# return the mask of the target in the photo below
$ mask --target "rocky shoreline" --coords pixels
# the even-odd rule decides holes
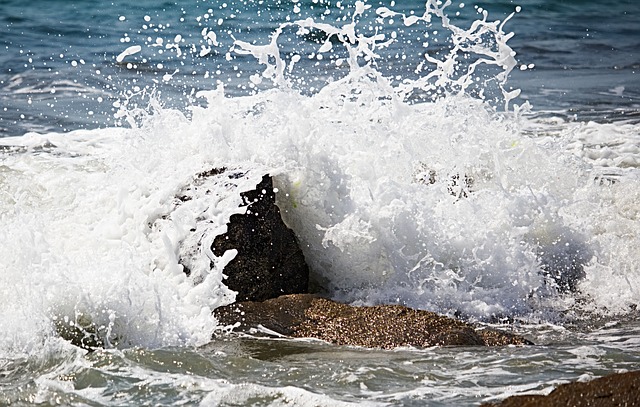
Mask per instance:
[[[294,248],[298,273],[295,279],[298,288],[291,289],[291,275],[271,274],[269,278],[270,292],[260,289],[261,295],[257,297],[244,294],[239,295],[240,302],[215,309],[214,315],[222,326],[245,332],[270,332],[294,338],[315,338],[334,344],[386,349],[407,346],[419,347],[442,346],[484,346],[533,345],[530,341],[520,336],[498,330],[478,327],[458,320],[426,311],[413,309],[398,305],[382,305],[366,307],[358,307],[340,303],[309,293],[305,284],[309,279],[307,265],[300,263],[300,253]],[[577,382],[561,385],[548,395],[534,395],[512,396],[498,403],[484,403],[482,407],[558,407],[562,406],[587,407],[640,406],[640,371],[607,376],[587,382]],[[242,231],[247,228],[233,224],[245,225],[249,219],[251,231],[260,230],[272,233],[268,228],[260,227],[260,214],[270,214],[269,221],[278,232],[277,241],[284,242],[280,246],[290,248],[296,246],[295,236],[281,221],[275,201],[271,178],[265,174],[262,183],[255,189],[261,193],[250,192],[247,215],[234,215],[228,230],[235,230],[236,242],[242,242]],[[254,287],[264,281],[264,271],[257,267],[258,276],[252,276],[251,267],[242,267],[240,272],[229,268],[229,279],[242,294],[246,292],[245,284]],[[239,243],[236,260],[238,264],[252,264],[252,260],[245,259],[253,250],[242,250],[249,244]],[[281,251],[287,258],[286,251]]]
[[[595,379],[588,382],[576,382],[560,385],[548,395],[525,395],[511,396],[498,403],[484,403],[480,407],[613,407],[622,406],[633,407],[640,406],[640,371],[614,374]]]
[[[232,215],[228,223],[227,232],[215,238],[210,250],[217,256],[223,256],[226,250],[237,250],[237,255],[225,266],[226,286],[239,293],[234,304],[216,309],[214,315],[222,326],[230,326],[246,331],[260,326],[279,334],[294,337],[310,337],[336,344],[388,349],[403,346],[425,347],[436,346],[492,346],[533,344],[523,337],[491,329],[478,329],[467,323],[431,312],[394,305],[381,305],[369,307],[356,307],[308,294],[309,268],[299,247],[294,232],[283,223],[276,201],[272,178],[266,173],[254,190],[241,193],[242,205],[246,207],[246,213]],[[200,182],[209,177],[238,177],[238,172],[221,168],[198,174]]]
[[[315,338],[332,344],[381,349],[391,349],[399,347],[534,345],[524,337],[500,330],[474,325],[428,311],[413,309],[399,305],[354,306],[337,302],[309,292],[309,269],[293,231],[284,224],[277,205],[271,176],[253,173],[251,179],[257,183],[254,189],[239,193],[237,213],[230,216],[226,231],[215,234],[215,239],[207,240],[211,233],[210,221],[203,217],[199,225],[191,230],[192,235],[182,243],[179,259],[185,273],[195,285],[199,284],[202,268],[215,267],[214,259],[198,257],[204,244],[208,251],[220,259],[235,249],[235,255],[224,267],[225,285],[237,293],[235,303],[215,309],[213,313],[221,328],[212,335],[222,336],[232,331],[300,338]],[[640,371],[610,375],[588,382],[577,382],[561,385],[547,396],[535,395],[512,396],[500,402],[481,404],[485,407],[540,406],[640,406]],[[215,168],[195,176],[193,185],[186,186],[175,199],[175,208],[189,201],[215,195],[215,188],[235,188],[234,180],[245,177],[246,171]],[[85,323],[67,325],[60,322],[56,327],[59,335],[78,346],[91,350],[104,346],[101,329],[89,319]]]

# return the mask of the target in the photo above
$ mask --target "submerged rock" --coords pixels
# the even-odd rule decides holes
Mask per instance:
[[[593,257],[593,252],[586,243],[587,239],[576,232],[551,219],[546,219],[547,228],[541,237],[533,235],[528,238],[537,248],[537,257],[540,262],[541,272],[545,279],[545,285],[554,289],[559,293],[569,293],[579,291],[579,284],[586,276],[585,267]],[[420,163],[413,174],[414,182],[427,186],[431,186],[441,183],[445,183],[447,192],[458,200],[471,197],[486,182],[492,177],[488,172],[483,170],[467,171],[438,172],[424,163]]]
[[[523,395],[510,397],[499,403],[485,403],[480,407],[564,407],[568,406],[575,407],[589,407],[640,406],[640,371],[610,375],[587,382],[576,382],[560,385],[548,395]]]
[[[213,312],[221,325],[238,325],[239,330],[249,330],[260,326],[280,334],[293,337],[308,337],[320,339],[335,344],[389,349],[402,346],[426,347],[435,346],[498,346],[512,344],[532,344],[525,339],[516,335],[489,329],[477,330],[472,325],[427,311],[417,310],[398,305],[384,305],[365,307],[358,307],[340,303],[309,294],[287,295],[262,302],[242,302],[219,308]]]
[[[92,321],[90,316],[78,313],[73,320],[68,318],[55,318],[54,323],[55,329],[60,336],[74,345],[88,350],[92,350],[105,347],[105,345],[113,345],[117,344],[117,338],[112,338],[114,342],[105,343],[107,327],[100,327]]]
[[[184,272],[194,287],[206,281],[207,291],[219,305],[232,303],[235,291],[237,301],[260,301],[286,294],[308,292],[309,269],[293,231],[284,224],[277,205],[271,176],[267,174],[268,170],[257,165],[250,168],[214,168],[197,174],[171,197],[157,217],[148,221],[150,243],[161,252],[170,252],[169,263],[154,263],[153,267],[164,267],[176,273]],[[96,316],[89,306],[89,312],[61,313],[55,316],[55,328],[60,335],[75,345],[88,349],[117,346],[120,338],[101,314]]]

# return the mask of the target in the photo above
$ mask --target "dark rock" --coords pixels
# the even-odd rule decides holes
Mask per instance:
[[[471,192],[473,192],[474,181],[473,177],[465,173],[461,175],[459,172],[453,172],[442,177],[442,174],[437,174],[435,170],[428,168],[425,164],[421,164],[414,176],[415,181],[421,184],[428,185],[432,185],[439,181],[439,178],[445,178],[447,183],[447,190],[449,194],[457,198],[467,198]]]
[[[237,292],[236,301],[260,301],[286,294],[308,292],[309,269],[293,231],[285,225],[276,202],[272,179],[262,167],[245,169],[218,167],[196,174],[191,182],[176,193],[169,211],[148,225],[155,234],[162,233],[179,241],[178,260],[185,274],[189,276],[194,285],[200,284],[215,269],[222,272],[225,277],[222,283],[229,289]]]
[[[56,318],[54,322],[55,328],[58,334],[63,338],[67,340],[76,346],[90,351],[105,347],[106,327],[99,327],[92,321],[90,317],[82,314],[77,314],[74,320],[67,318]]]
[[[227,277],[225,285],[238,293],[236,301],[261,301],[287,294],[308,292],[309,270],[302,252],[293,231],[286,226],[282,220],[279,209],[276,204],[271,176],[265,175],[254,190],[242,193],[243,204],[247,206],[246,214],[233,214],[228,224],[227,232],[216,237],[211,248],[215,256],[222,256],[226,250],[235,249],[239,252],[234,259],[224,267],[224,273]]]
[[[529,345],[533,345],[533,343],[529,341],[518,335],[507,332],[501,330],[489,329],[483,329],[476,329],[476,333],[483,339],[485,345],[490,346],[504,346],[513,344],[520,345],[524,344]]]
[[[473,346],[478,345],[497,346],[511,344],[532,344],[524,338],[494,330],[477,330],[467,323],[426,311],[412,309],[398,305],[383,305],[367,307],[356,307],[308,294],[304,295],[288,295],[262,302],[246,302],[238,303],[216,309],[213,313],[221,325],[232,325],[239,323],[239,330],[247,330],[260,326],[284,335],[294,337],[312,337],[336,344],[388,349],[403,346],[425,347],[436,346]]]
[[[610,375],[587,382],[576,382],[560,385],[547,396],[539,395],[532,395],[512,396],[499,403],[492,404],[486,403],[481,405],[485,407],[493,406],[498,407],[600,407],[626,406],[631,407],[640,406],[640,371]]]
[[[567,230],[564,234],[560,235],[556,240],[553,245],[547,245],[540,247],[538,256],[540,260],[544,277],[556,287],[559,292],[564,293],[578,291],[578,284],[587,276],[584,267],[594,255],[591,249],[583,242],[586,240],[577,234]]]

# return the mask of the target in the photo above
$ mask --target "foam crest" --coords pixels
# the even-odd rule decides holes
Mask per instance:
[[[195,288],[182,271],[177,258],[181,242],[189,232],[189,226],[209,202],[203,199],[196,208],[182,208],[179,214],[171,214],[173,197],[209,164],[185,136],[169,150],[164,144],[174,137],[179,126],[190,125],[177,112],[165,112],[139,129],[97,131],[48,136],[44,139],[34,135],[10,142],[22,143],[23,151],[5,156],[2,169],[3,203],[2,257],[10,260],[3,265],[3,286],[9,306],[3,310],[2,319],[10,332],[22,324],[20,315],[35,326],[24,333],[36,339],[49,334],[53,328],[86,330],[88,335],[97,331],[100,339],[108,346],[144,345],[149,346],[195,344],[207,342],[216,322],[210,317],[213,308],[233,300],[233,294],[221,285],[223,264],[202,277],[202,283]],[[217,226],[222,229],[237,206],[232,203],[222,207]],[[260,181],[262,174],[239,185],[240,191],[250,189]],[[166,215],[171,216],[160,231],[152,228],[154,221]]]
[[[567,307],[566,299],[588,295],[594,310],[604,307],[621,310],[639,300],[633,273],[636,217],[635,191],[637,180],[628,173],[612,185],[599,185],[592,167],[574,155],[567,142],[527,136],[518,130],[529,122],[523,117],[497,115],[481,101],[462,96],[446,98],[433,103],[407,104],[388,92],[391,85],[373,70],[363,69],[309,97],[289,90],[273,90],[242,98],[225,98],[223,89],[205,93],[209,106],[193,108],[191,121],[175,111],[159,109],[142,117],[140,128],[103,130],[2,140],[14,149],[4,153],[2,166],[3,256],[6,260],[2,287],[7,301],[2,313],[6,336],[25,337],[51,334],[57,318],[96,323],[114,343],[153,346],[204,342],[215,325],[209,311],[233,298],[222,284],[221,270],[214,270],[197,286],[183,274],[178,259],[180,243],[187,237],[190,223],[209,205],[207,200],[195,200],[173,215],[172,198],[205,168],[233,164],[268,170],[276,177],[277,199],[287,223],[297,232],[317,285],[338,299],[363,303],[398,302],[419,308],[461,314],[482,319],[511,316],[550,318]],[[556,293],[562,285],[577,285],[582,293],[563,298]],[[160,230],[150,229],[150,223],[168,213],[170,225]],[[233,204],[219,206],[231,215]],[[627,256],[617,256],[622,247]],[[223,217],[215,224],[224,227]]]
[[[465,30],[452,24],[446,12],[446,8],[452,5],[451,1],[444,2],[432,0],[426,2],[426,10],[422,16],[411,15],[395,12],[385,7],[377,8],[377,14],[384,20],[400,16],[407,27],[422,22],[426,28],[432,27],[432,16],[438,17],[442,27],[450,32],[448,51],[442,59],[435,58],[427,52],[424,56],[426,60],[416,67],[417,74],[426,69],[427,73],[416,80],[405,80],[403,85],[398,88],[405,98],[416,91],[437,92],[451,92],[455,94],[465,94],[474,86],[475,82],[481,79],[485,81],[483,87],[488,89],[488,82],[496,81],[503,95],[506,110],[508,110],[510,101],[521,93],[518,89],[507,91],[505,87],[509,74],[516,65],[515,52],[507,43],[515,33],[504,33],[504,26],[515,15],[515,11],[502,21],[487,22],[488,12],[482,9],[482,19],[474,21],[469,29]],[[495,66],[499,70],[492,75],[476,75],[476,69],[481,65]],[[435,70],[424,66],[427,62],[433,64]]]
[[[506,84],[509,74],[517,64],[514,51],[507,43],[515,33],[504,33],[504,26],[516,13],[512,13],[502,21],[487,22],[488,12],[481,9],[482,18],[473,22],[467,30],[452,24],[445,10],[451,5],[451,1],[444,2],[428,0],[423,15],[407,14],[396,12],[386,7],[376,8],[376,28],[370,36],[358,27],[359,19],[364,18],[371,6],[361,2],[356,3],[349,23],[338,27],[310,18],[281,24],[271,35],[268,44],[262,45],[235,40],[232,50],[237,54],[254,56],[260,64],[265,66],[261,76],[270,79],[276,86],[292,87],[295,80],[294,67],[300,60],[300,54],[289,52],[286,60],[287,48],[278,42],[288,28],[297,27],[296,35],[301,38],[313,32],[321,32],[321,46],[309,53],[308,58],[323,61],[323,54],[328,53],[333,64],[339,68],[346,60],[351,74],[364,67],[378,67],[382,73],[385,64],[389,62],[384,50],[399,45],[398,31],[386,32],[384,25],[393,23],[394,18],[400,17],[407,28],[415,26],[429,38],[429,30],[433,30],[435,44],[443,48],[436,53],[431,52],[428,41],[424,43],[424,58],[414,69],[415,79],[410,77],[401,78],[394,91],[400,99],[410,100],[428,95],[428,101],[449,95],[475,94],[480,99],[498,100],[491,89],[496,85],[503,100],[505,110],[509,110],[509,103],[521,93],[518,89],[507,90]],[[253,75],[252,82],[257,85],[263,80]],[[329,72],[336,69],[326,64]],[[445,34],[438,34],[438,29],[442,29]],[[390,81],[395,81],[392,76],[387,75]],[[433,16],[438,20],[437,25],[433,20]],[[347,57],[342,57],[344,51]]]
[[[587,227],[593,210],[579,207],[585,196],[595,195],[597,202],[609,193],[594,182],[597,172],[566,149],[566,143],[528,137],[519,130],[529,122],[523,117],[497,115],[482,102],[466,97],[452,97],[430,104],[409,105],[394,97],[391,84],[373,70],[364,68],[328,86],[311,98],[287,91],[274,91],[231,102],[243,117],[241,132],[227,139],[238,143],[228,150],[230,160],[250,159],[283,170],[277,180],[287,195],[278,198],[287,220],[302,240],[318,284],[340,299],[372,303],[398,301],[421,308],[464,313],[481,318],[562,310],[567,304],[557,299],[557,290],[575,289],[588,267],[596,267],[599,248]],[[194,120],[211,119],[208,108],[194,110]],[[225,100],[220,92],[208,102],[219,111]],[[245,142],[263,145],[261,153],[246,150]]]

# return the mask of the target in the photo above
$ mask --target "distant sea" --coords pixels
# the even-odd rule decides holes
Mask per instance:
[[[640,369],[640,37],[640,6],[636,1],[538,0],[477,2],[309,0],[271,1],[126,1],[0,0],[0,395],[0,405],[97,405],[310,406],[362,405],[471,406],[521,393],[547,393],[560,383]],[[203,170],[229,165],[273,175],[284,220],[296,233],[311,269],[314,285],[332,298],[358,305],[397,303],[523,334],[536,347],[400,349],[389,351],[334,346],[317,341],[232,335],[210,339],[218,327],[210,312],[234,297],[225,287],[223,261],[202,249],[201,282],[186,277],[178,261],[194,221],[205,212],[221,229],[235,209],[226,201],[197,200],[176,211],[172,199]],[[95,326],[107,348],[88,352],[64,340],[61,327],[82,327]]]

